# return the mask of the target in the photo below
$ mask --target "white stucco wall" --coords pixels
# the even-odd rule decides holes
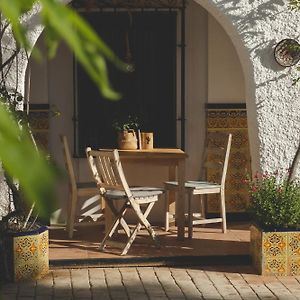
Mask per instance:
[[[208,103],[245,103],[245,88],[243,72],[237,53],[229,37],[225,31],[215,18],[212,15],[208,14],[208,63]]]
[[[219,22],[229,35],[236,49],[242,64],[245,80],[245,87],[250,137],[250,141],[253,169],[259,169],[273,171],[279,168],[287,168],[290,164],[299,142],[300,130],[300,117],[299,113],[300,103],[299,97],[300,89],[291,85],[291,76],[295,76],[295,69],[283,68],[277,65],[273,57],[273,49],[275,44],[286,37],[299,38],[299,12],[290,12],[287,8],[287,1],[280,0],[256,1],[249,0],[231,1],[214,0],[210,1],[194,0],[208,10]]]

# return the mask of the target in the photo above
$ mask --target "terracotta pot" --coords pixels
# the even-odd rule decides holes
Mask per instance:
[[[126,131],[118,132],[118,145],[119,149],[124,150],[133,150],[137,149],[137,139],[136,134],[134,130],[130,130]]]

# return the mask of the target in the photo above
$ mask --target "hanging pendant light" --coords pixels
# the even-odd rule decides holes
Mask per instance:
[[[129,25],[127,30],[125,34],[125,47],[126,51],[125,56],[125,61],[127,65],[126,68],[128,72],[134,72],[135,70],[135,66],[133,61],[132,54],[130,49],[129,34],[130,30],[132,26],[132,16],[130,12],[131,11],[128,11],[129,21]]]

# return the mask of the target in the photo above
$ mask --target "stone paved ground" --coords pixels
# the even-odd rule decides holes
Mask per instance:
[[[199,299],[226,299],[230,300],[239,299],[300,299],[300,277],[267,277],[255,275],[250,267],[239,266],[235,267],[218,267],[212,268],[184,268],[152,267],[129,267],[107,268],[61,269],[53,269],[46,278],[38,281],[19,284],[7,284],[1,287],[2,300],[11,299],[39,299],[43,300],[54,299],[86,299],[115,300],[129,299],[138,300],[157,300],[170,299],[174,300]]]

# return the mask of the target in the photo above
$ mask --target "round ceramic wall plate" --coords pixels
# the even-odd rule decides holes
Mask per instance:
[[[284,39],[277,44],[274,50],[275,59],[279,65],[283,66],[284,67],[289,67],[295,65],[300,59],[300,45],[296,40],[290,39]]]

